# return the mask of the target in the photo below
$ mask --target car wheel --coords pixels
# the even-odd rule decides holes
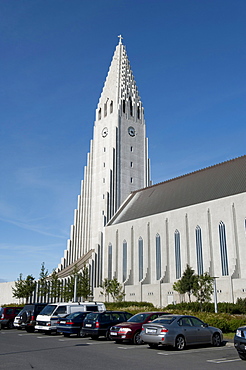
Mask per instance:
[[[143,343],[143,342],[140,336],[140,332],[139,331],[135,333],[133,339],[133,343],[137,345],[139,345]]]
[[[13,321],[9,321],[7,325],[8,329],[13,329],[14,328]]]
[[[178,350],[182,350],[184,349],[186,344],[185,342],[185,338],[183,336],[179,335],[179,337],[178,335],[175,341],[175,348]]]
[[[158,344],[154,343],[149,343],[148,346],[149,344],[149,348],[154,349],[158,348]]]
[[[212,338],[212,342],[213,346],[218,347],[221,345],[221,338],[219,333],[215,333]]]
[[[238,352],[238,354],[240,358],[241,359],[245,361],[246,361],[246,353]]]

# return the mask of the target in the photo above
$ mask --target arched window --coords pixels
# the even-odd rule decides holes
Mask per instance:
[[[123,100],[123,113],[125,113],[125,100]]]
[[[138,249],[139,265],[139,280],[140,282],[143,278],[143,240],[141,236],[138,241]]]
[[[101,120],[101,107],[98,112],[98,119]]]
[[[195,230],[196,240],[196,246],[197,264],[197,269],[198,275],[203,275],[203,261],[202,244],[202,235],[200,226],[197,226]]]
[[[123,280],[124,282],[127,278],[127,243],[124,239],[123,244]]]
[[[108,246],[108,279],[110,279],[111,281],[112,277],[112,245],[111,242]]]
[[[111,99],[110,106],[110,113],[114,112],[113,111],[113,101]]]
[[[140,107],[138,105],[137,110],[137,118],[140,119]]]
[[[178,230],[175,230],[174,239],[175,237],[175,259],[176,275],[176,279],[179,279],[181,276],[181,260],[180,243],[180,234]]]
[[[156,236],[156,278],[158,281],[161,277],[161,243],[160,236],[158,233]]]
[[[222,272],[222,276],[226,276],[229,275],[228,262],[227,250],[226,233],[225,224],[221,221],[219,225],[219,232],[220,244],[221,262]]]
[[[104,117],[108,116],[107,115],[107,101],[104,105]]]

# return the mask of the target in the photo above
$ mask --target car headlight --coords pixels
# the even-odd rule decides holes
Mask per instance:
[[[236,336],[241,337],[242,337],[242,331],[238,329],[237,328],[236,335]]]
[[[126,333],[133,331],[129,328],[120,328],[118,332],[118,334],[128,334]]]

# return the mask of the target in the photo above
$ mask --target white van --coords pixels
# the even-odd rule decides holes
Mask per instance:
[[[65,302],[61,303],[52,303],[47,305],[39,314],[36,319],[35,329],[46,332],[56,332],[57,328],[57,322],[59,318],[64,317],[69,314],[74,312],[95,311],[99,311],[101,312],[106,310],[104,303],[98,302],[76,302],[74,303]]]

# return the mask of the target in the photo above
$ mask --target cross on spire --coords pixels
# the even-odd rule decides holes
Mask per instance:
[[[123,39],[122,35],[120,35],[118,36],[119,40],[119,44],[122,44],[122,39]]]

